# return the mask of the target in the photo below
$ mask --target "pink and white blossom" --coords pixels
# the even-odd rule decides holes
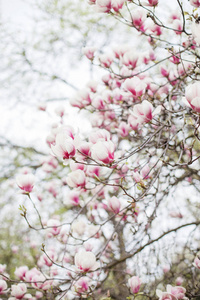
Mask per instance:
[[[136,52],[132,50],[131,50],[127,52],[126,52],[123,57],[122,62],[125,66],[132,67],[130,68],[135,69],[137,67],[139,58],[139,54]]]
[[[107,205],[109,210],[116,214],[118,214],[120,210],[121,206],[121,204],[118,198],[114,196],[108,199],[108,205]]]
[[[35,176],[32,174],[21,174],[23,175],[18,175],[16,178],[16,182],[19,187],[23,192],[28,193],[32,192],[34,186],[35,180]]]
[[[90,134],[89,138],[90,142],[94,144],[101,140],[104,141],[109,141],[111,139],[111,135],[110,132],[105,129],[100,129]]]
[[[196,83],[191,84],[186,88],[185,97],[183,100],[185,104],[194,110],[194,111],[199,112],[200,112],[200,83],[198,82],[194,82]]]
[[[51,145],[51,148],[53,153],[56,157],[61,158],[64,160],[68,160],[70,158],[74,157],[76,150],[74,142],[74,140],[70,137],[63,133],[58,133],[56,136],[56,141],[55,145]]]
[[[95,51],[96,51],[96,48],[94,47],[84,47],[83,49],[82,47],[82,52],[88,59],[93,60]]]
[[[96,5],[97,11],[106,13],[110,11],[112,7],[112,0],[96,0]]]
[[[11,296],[15,297],[15,299],[23,299],[23,298],[25,295],[27,291],[27,287],[25,283],[20,283],[16,285],[12,285],[11,288]]]
[[[136,77],[134,77],[130,79],[126,79],[124,83],[124,87],[127,91],[131,92],[134,97],[141,97],[145,92],[147,85],[144,81],[135,76]]]
[[[5,294],[7,291],[7,284],[5,280],[0,279],[0,295]]]
[[[200,7],[200,0],[190,0],[190,4],[195,7],[197,8]]]
[[[112,163],[114,160],[114,156],[115,146],[113,142],[111,141],[99,141],[91,147],[91,156],[95,161],[106,164]]]
[[[138,276],[135,276],[131,277],[128,281],[128,283],[132,293],[135,294],[137,294],[139,291],[141,285],[141,281],[139,277]]]
[[[25,278],[26,272],[29,270],[27,266],[22,266],[18,268],[17,267],[14,273],[16,277],[17,276],[19,279],[24,280]]]
[[[85,187],[86,183],[86,177],[84,171],[83,171],[79,169],[74,171],[70,173],[69,173],[66,180],[68,185],[73,188],[81,188]]]
[[[76,293],[81,294],[83,294],[89,291],[89,289],[90,279],[88,277],[84,276],[82,277],[76,281],[73,287]]]
[[[60,224],[61,225],[60,221],[55,219],[49,219],[47,222],[47,226],[48,230],[47,228],[48,237],[55,236],[57,236],[60,232],[61,228]]]
[[[96,262],[96,258],[94,254],[93,253],[89,251],[85,251],[85,249],[81,249],[75,256],[75,264],[78,269],[82,272],[94,271],[95,270],[100,267],[98,262]]]

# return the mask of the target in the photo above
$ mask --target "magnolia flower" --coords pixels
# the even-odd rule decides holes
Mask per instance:
[[[198,112],[200,112],[200,84],[199,82],[195,82],[187,87],[186,90],[185,94],[185,98],[183,98],[184,103],[195,111]]]
[[[118,214],[120,210],[121,205],[119,199],[117,197],[113,196],[112,198],[109,198],[108,203],[108,208],[113,212],[116,214]]]
[[[5,280],[1,280],[0,278],[0,295],[4,294],[5,293],[6,293],[7,288],[7,284]]]
[[[129,115],[128,119],[128,123],[133,130],[138,130],[139,124],[137,117],[132,115],[133,114]]]
[[[133,69],[137,66],[139,57],[139,54],[138,53],[131,50],[127,52],[126,52],[123,57],[122,61],[125,66],[129,66],[133,68]]]
[[[12,285],[11,288],[11,296],[13,296],[17,299],[22,299],[26,293],[27,292],[27,288],[25,283],[20,283],[16,285]]]
[[[49,267],[52,266],[53,262],[55,262],[57,260],[57,256],[55,252],[56,251],[50,250],[49,250],[44,253],[43,254],[39,259],[38,261],[38,265],[39,267],[43,267],[45,265]]]
[[[114,156],[115,146],[113,142],[111,141],[99,141],[91,147],[91,157],[98,162],[103,162],[104,164],[108,164],[113,162],[114,160]]]
[[[175,298],[179,300],[180,298],[180,300],[184,298],[186,291],[186,289],[184,287],[180,286],[176,286],[174,287],[170,285],[167,285],[167,292],[174,296]]]
[[[35,176],[32,174],[21,174],[23,175],[18,175],[16,179],[16,182],[20,189],[21,189],[26,193],[30,193],[33,189],[35,181]]]
[[[174,296],[169,294],[170,293],[164,292],[160,291],[162,290],[157,289],[156,292],[156,294],[159,298],[159,300],[176,300]]]
[[[111,65],[113,61],[113,57],[114,58],[112,54],[103,54],[99,56],[99,60],[102,66],[106,68],[109,68]]]
[[[96,263],[96,258],[94,254],[93,253],[89,251],[85,251],[85,249],[81,249],[75,256],[75,264],[78,269],[82,272],[94,271],[95,270],[99,267],[99,263],[97,261]]]
[[[134,97],[138,97],[142,96],[145,92],[145,90],[147,86],[147,84],[138,77],[134,76],[136,77],[134,77],[130,79],[126,79],[124,83],[124,87],[127,91],[131,92]]]
[[[110,11],[112,7],[112,0],[96,0],[96,7],[99,12],[103,12],[106,13]]]
[[[59,234],[61,229],[60,225],[61,225],[60,221],[55,219],[49,219],[47,222],[47,228],[48,228],[47,232],[49,237],[58,235]]]
[[[200,7],[200,0],[190,0],[190,4],[195,7],[197,8]]]
[[[32,279],[32,286],[37,289],[41,289],[45,291],[50,289],[53,284],[53,280],[47,280],[44,275],[40,272],[36,274],[35,274]]]
[[[121,9],[122,9],[123,6],[125,1],[127,0],[112,0],[112,6],[113,10],[117,12]]]
[[[148,2],[141,3],[144,5],[149,6],[156,6],[158,4],[158,0],[147,0]]]
[[[188,299],[185,297],[186,289],[184,287],[178,286],[172,287],[174,286],[168,285],[167,286],[167,292],[162,292],[162,291],[157,289],[156,292],[156,293],[159,298],[159,300],[179,300]]]
[[[82,52],[88,59],[93,60],[94,56],[94,51],[95,53],[96,49],[95,47],[84,47],[83,49],[82,47]]]
[[[17,267],[14,273],[16,277],[17,276],[19,279],[24,280],[27,270],[28,272],[28,267],[26,266],[22,266],[18,268]]]
[[[56,157],[61,158],[64,160],[74,157],[76,151],[73,139],[62,132],[63,133],[58,133],[56,136],[56,141],[55,145],[51,145],[51,148],[53,153]]]
[[[78,187],[82,188],[85,187],[86,181],[86,179],[84,171],[83,171],[79,169],[77,170],[76,170],[68,174],[66,181],[69,186],[73,188],[78,188]]]
[[[152,120],[153,116],[152,112],[153,110],[153,106],[149,101],[145,100],[140,104],[138,104],[134,105],[133,111],[132,114],[138,119],[138,123],[147,123]]]
[[[121,122],[117,129],[116,130],[120,136],[125,137],[129,135],[130,126],[125,122]]]
[[[91,104],[90,89],[86,88],[84,89],[83,89],[77,92],[75,96],[74,97],[70,99],[70,104],[75,107],[82,108],[86,107],[86,106]]]
[[[80,204],[80,193],[76,191],[70,191],[68,194],[68,200],[70,204],[76,206]]]
[[[139,277],[138,276],[135,276],[131,277],[128,281],[128,283],[130,287],[132,293],[134,294],[138,293],[141,285],[141,281]]]
[[[177,277],[176,281],[176,285],[179,286],[184,282],[182,281],[184,281],[182,277]]]
[[[112,48],[115,55],[115,57],[119,59],[119,58],[124,56],[125,53],[129,50],[130,50],[130,47],[127,45],[121,44],[123,45],[117,45],[112,47],[114,48]]]
[[[75,283],[73,287],[76,293],[81,294],[82,294],[89,291],[89,287],[90,279],[88,277],[84,276],[82,277],[78,280]]]
[[[143,26],[145,21],[147,17],[146,11],[142,9],[136,9],[132,11],[131,14],[133,24],[136,28],[141,30],[142,28],[143,30]]]
[[[102,129],[100,129],[96,131],[92,133],[91,133],[89,138],[90,142],[94,144],[98,141],[102,140],[105,141],[109,141],[111,138],[110,132],[106,131],[108,130]]]

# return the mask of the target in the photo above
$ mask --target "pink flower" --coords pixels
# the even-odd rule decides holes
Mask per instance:
[[[179,286],[184,282],[182,281],[184,281],[182,277],[177,277],[176,281],[176,285]]]
[[[86,181],[86,179],[84,171],[83,171],[79,169],[74,171],[70,173],[69,173],[66,180],[68,185],[73,188],[76,188],[81,187],[81,188],[85,187]]]
[[[183,100],[187,105],[195,111],[198,112],[200,112],[200,83],[198,82],[196,82],[190,85],[186,88],[185,97],[184,99]],[[185,98],[186,98],[187,101],[185,101]]]
[[[135,9],[135,10],[131,12],[132,21],[134,26],[138,29],[143,30],[144,23],[147,17],[147,15],[145,11],[146,10],[140,9]]]
[[[49,267],[51,267],[54,261],[55,262],[57,258],[57,254],[56,256],[55,251],[51,250],[46,251],[43,255],[42,255],[38,261],[38,265],[39,267],[43,267],[45,265]]]
[[[32,174],[21,174],[23,175],[18,175],[16,179],[16,182],[20,189],[21,189],[26,193],[30,193],[33,189],[35,181],[35,176]]]
[[[197,8],[200,7],[200,0],[190,0],[190,4],[195,7]]]
[[[84,47],[83,49],[82,47],[82,52],[88,59],[93,60],[94,56],[94,51],[95,53],[96,49],[95,47]]]
[[[129,66],[133,68],[132,69],[136,68],[137,64],[138,64],[139,54],[131,50],[131,51],[126,52],[123,57],[122,61],[125,66]]]
[[[179,286],[172,287],[174,286],[168,285],[167,286],[167,292],[174,296],[176,299],[180,300],[184,298],[186,291],[187,290],[183,287]]]
[[[129,131],[130,129],[129,125],[125,122],[121,122],[117,129],[116,130],[120,136],[125,137],[129,135]]]
[[[89,251],[85,251],[85,249],[81,249],[75,256],[75,264],[78,269],[82,272],[94,271],[95,270],[99,267],[99,263],[97,261],[96,263],[96,258],[94,254],[93,253]]]
[[[124,87],[127,91],[131,92],[134,97],[138,97],[142,96],[145,92],[147,85],[144,81],[140,80],[139,77],[134,77],[130,79],[126,79],[124,83]]]
[[[122,9],[123,6],[125,1],[127,0],[112,0],[112,7],[115,12],[117,12],[121,9]]]
[[[5,293],[6,293],[7,288],[7,284],[5,280],[0,279],[0,295],[1,295]]]
[[[99,141],[91,147],[91,157],[96,161],[101,163],[102,161],[104,164],[108,164],[113,162],[114,160],[114,156],[115,146],[113,142],[111,141]]]
[[[146,0],[149,2],[145,5],[152,6],[156,6],[158,4],[158,0]]]
[[[16,285],[12,285],[11,288],[11,296],[13,296],[17,299],[23,299],[23,298],[27,291],[27,288],[25,283],[20,283]]]
[[[90,281],[88,277],[84,276],[82,277],[78,280],[75,282],[74,287],[75,292],[79,293],[80,294],[84,293],[89,291],[89,283]]]
[[[111,65],[113,61],[113,55],[111,54],[103,54],[99,56],[99,60],[102,66],[106,68],[109,68]]]
[[[149,101],[145,100],[140,104],[138,104],[134,105],[133,111],[132,114],[138,119],[138,123],[142,124],[143,123],[147,123],[152,120],[153,116],[152,111],[153,113],[153,107],[151,103]]]
[[[80,201],[80,193],[76,191],[71,191],[68,193],[68,197],[70,204],[75,206],[79,205]]]
[[[40,272],[36,274],[35,274],[32,279],[32,286],[37,289],[41,289],[45,291],[50,289],[53,284],[53,280],[47,280],[44,275]]]
[[[118,214],[120,210],[121,205],[119,199],[117,197],[113,196],[112,198],[109,198],[108,202],[108,206],[109,210],[110,210],[116,214]]]
[[[70,99],[70,104],[74,107],[83,108],[91,104],[90,90],[87,88],[79,91],[78,91],[74,97]]]
[[[137,117],[132,115],[133,114],[129,115],[128,120],[128,122],[130,126],[133,130],[138,130],[139,124]]]
[[[105,109],[106,105],[104,98],[103,100],[101,96],[99,96],[95,97],[92,101],[92,105],[93,107],[99,109],[97,110],[101,110]]]
[[[112,7],[112,0],[96,0],[96,5],[97,9],[99,12],[103,12],[106,13],[110,11]]]
[[[141,285],[141,281],[139,277],[138,276],[135,276],[131,277],[128,281],[128,283],[130,287],[132,293],[134,294],[138,293]]]
[[[61,132],[56,135],[56,141],[55,145],[51,145],[51,148],[53,153],[56,157],[61,158],[64,160],[74,157],[76,151],[73,139],[65,134],[66,133]]]
[[[24,280],[27,270],[28,272],[28,267],[26,266],[22,266],[18,268],[17,267],[14,273],[16,277],[17,276],[19,279]]]
[[[53,236],[57,236],[60,232],[61,228],[60,224],[61,225],[60,221],[55,219],[49,219],[47,222],[48,231],[47,229],[48,235],[49,237]]]
[[[109,141],[111,138],[110,132],[108,132],[108,131],[104,129],[101,129],[96,131],[92,133],[91,133],[89,138],[90,142],[94,144],[98,141],[100,140],[105,141]]]
[[[174,296],[169,294],[168,292],[162,292],[161,290],[157,289],[156,292],[156,294],[159,298],[159,300],[176,300]]]

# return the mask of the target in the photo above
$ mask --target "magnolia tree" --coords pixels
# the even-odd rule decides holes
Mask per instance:
[[[132,34],[129,42],[105,49],[105,53],[101,53],[94,47],[83,47],[83,53],[92,63],[102,69],[105,74],[96,81],[90,81],[88,85],[71,97],[70,104],[77,111],[84,110],[91,124],[91,130],[85,135],[66,125],[64,105],[56,110],[61,122],[53,125],[46,141],[49,146],[49,154],[41,157],[40,162],[32,167],[20,169],[15,179],[18,187],[18,197],[23,224],[20,253],[24,255],[25,261],[9,272],[3,260],[0,266],[0,294],[2,299],[150,299],[170,300],[200,299],[199,277],[200,261],[199,224],[199,164],[200,152],[199,147],[200,75],[200,23],[198,15],[200,0],[174,1],[171,9],[161,0],[132,1],[118,0],[91,0],[88,5],[92,5],[94,14],[102,13],[101,18],[116,18],[124,26],[128,26]],[[19,255],[19,250],[16,246],[13,252]],[[45,114],[46,107],[41,108]],[[13,182],[10,188],[15,189]]]

